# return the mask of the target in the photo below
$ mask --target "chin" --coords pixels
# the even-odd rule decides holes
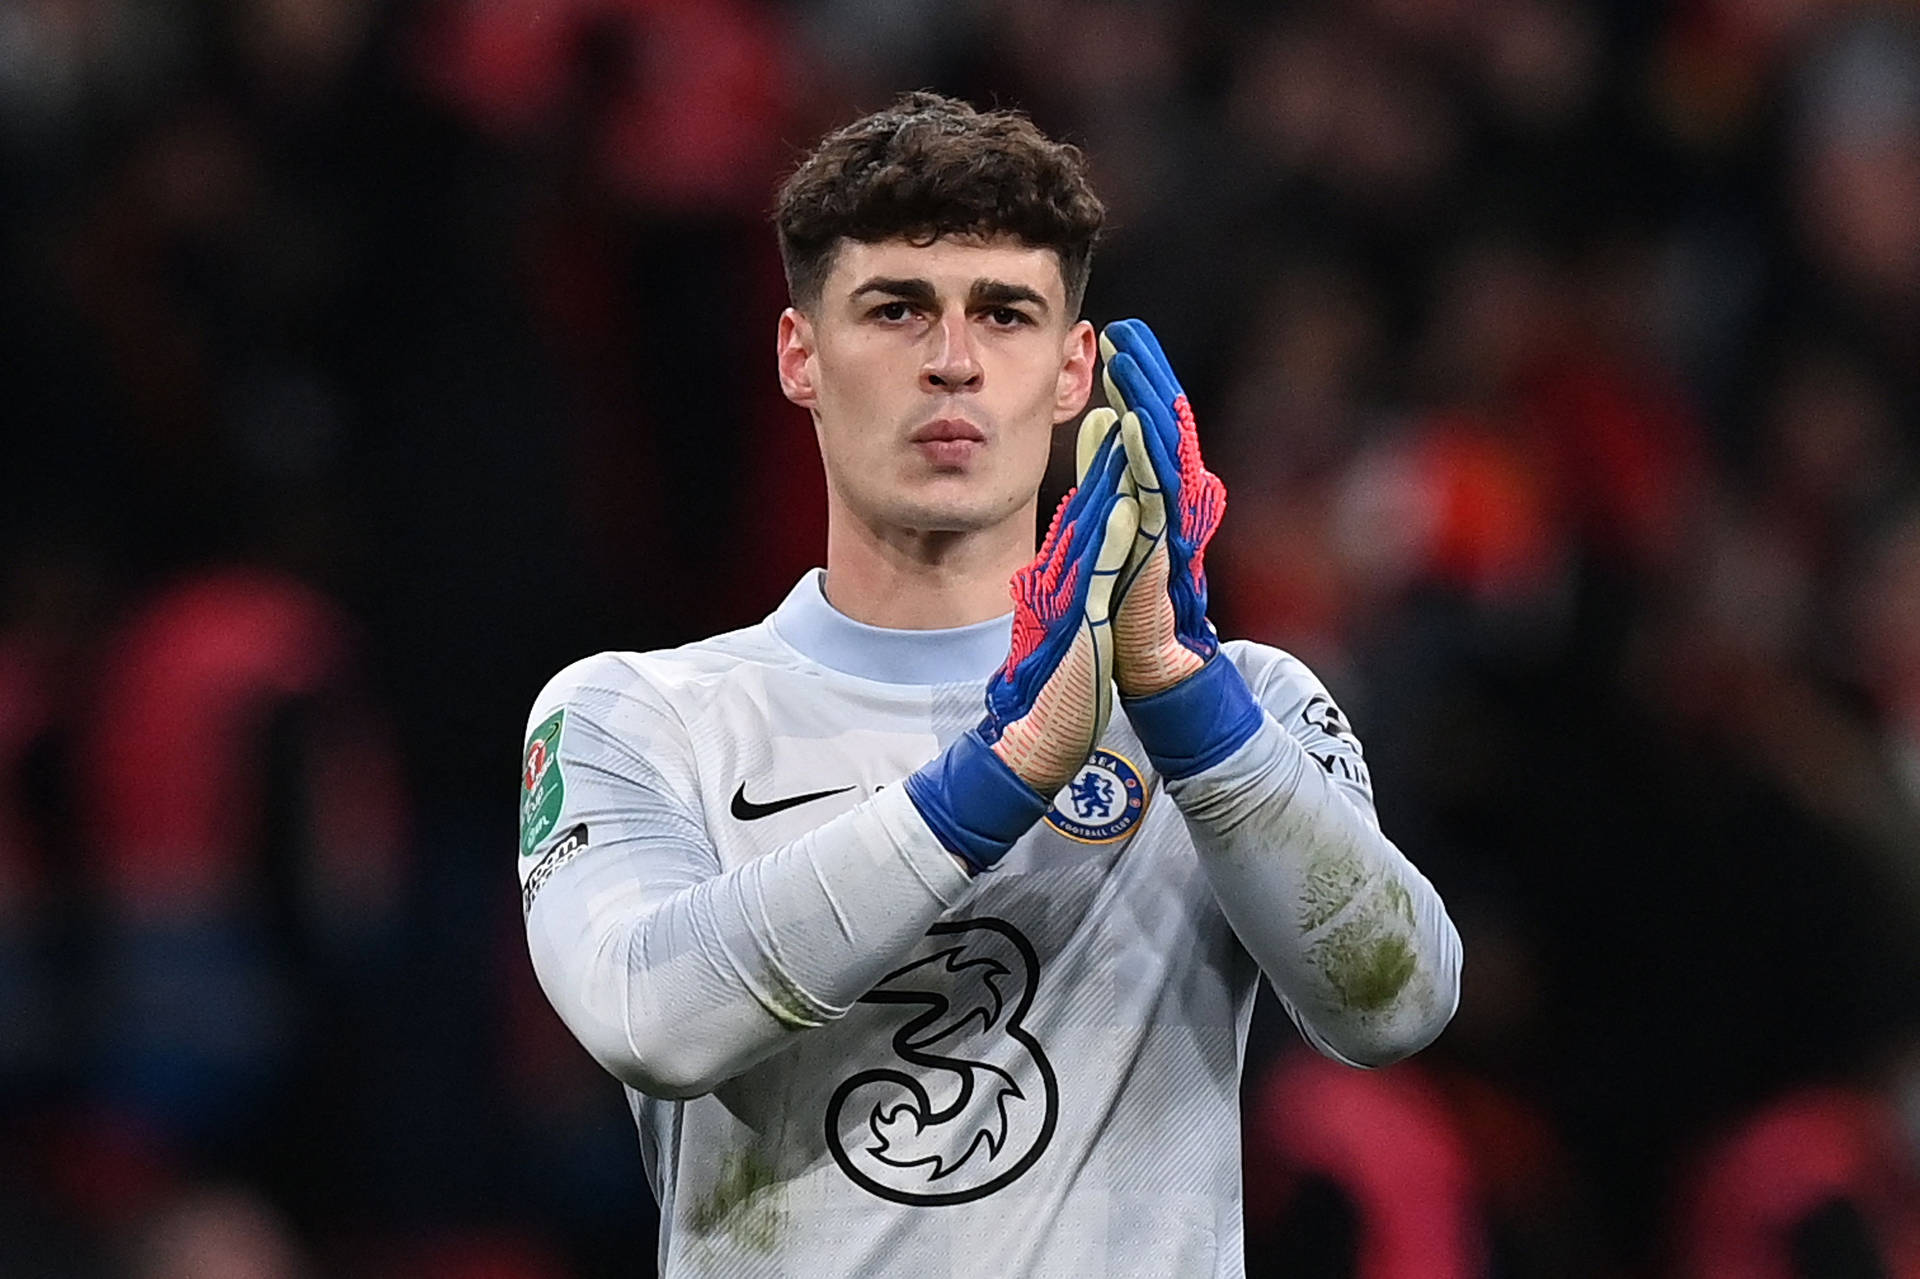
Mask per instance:
[[[930,532],[970,533],[993,527],[1011,516],[1022,505],[1018,501],[1008,502],[1002,495],[974,494],[922,494],[901,501],[894,506],[892,522],[901,527]]]
[[[987,515],[967,509],[915,507],[901,512],[894,522],[900,527],[928,533],[969,533],[992,527],[996,521]]]

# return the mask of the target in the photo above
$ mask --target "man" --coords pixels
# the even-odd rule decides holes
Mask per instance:
[[[763,624],[668,652],[601,654],[563,670],[535,702],[522,782],[521,875],[532,959],[545,991],[583,1046],[627,1085],[662,1218],[659,1265],[663,1275],[1241,1275],[1238,1076],[1257,981],[1264,970],[1308,1038],[1330,1056],[1371,1066],[1418,1050],[1446,1024],[1457,1000],[1458,939],[1432,887],[1377,829],[1361,747],[1313,674],[1275,649],[1218,642],[1207,620],[1202,556],[1225,494],[1202,464],[1187,402],[1145,326],[1121,321],[1103,340],[1110,410],[1087,415],[1079,483],[1033,558],[1037,495],[1053,430],[1086,405],[1101,351],[1078,311],[1102,214],[1076,151],[1048,140],[1023,118],[916,93],[827,137],[784,186],[777,217],[793,302],[778,324],[781,387],[812,416],[826,468],[828,557]]]

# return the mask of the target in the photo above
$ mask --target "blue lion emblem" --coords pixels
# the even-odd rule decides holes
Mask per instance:
[[[1070,784],[1070,799],[1079,817],[1084,820],[1097,816],[1108,817],[1112,815],[1114,788],[1111,780],[1099,772],[1090,769],[1083,772],[1081,776]]]

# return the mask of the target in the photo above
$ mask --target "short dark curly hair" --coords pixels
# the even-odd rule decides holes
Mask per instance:
[[[926,245],[943,236],[1009,234],[1030,246],[1054,249],[1060,262],[1069,316],[1078,315],[1105,209],[1088,182],[1086,161],[1079,148],[1049,139],[1025,114],[1011,110],[979,111],[967,103],[928,91],[902,94],[886,109],[861,118],[825,136],[780,188],[775,217],[791,300],[804,311],[817,304],[842,239],[871,243],[900,237]]]

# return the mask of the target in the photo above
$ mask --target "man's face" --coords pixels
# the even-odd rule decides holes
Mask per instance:
[[[1092,326],[1068,316],[1057,254],[1002,237],[989,240],[943,238],[925,246],[902,241],[842,242],[818,302],[806,315],[789,308],[780,319],[779,366],[783,391],[813,414],[825,464],[830,502],[877,531],[966,532],[989,528],[1029,514],[1047,463],[1053,426],[1079,413],[1090,391],[1095,349]]]

